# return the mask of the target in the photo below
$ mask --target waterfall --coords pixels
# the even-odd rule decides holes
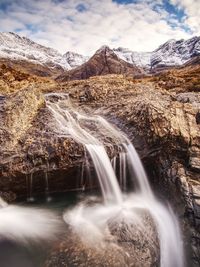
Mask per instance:
[[[103,117],[85,113],[74,107],[71,102],[67,94],[62,94],[52,93],[46,95],[46,100],[47,106],[52,113],[56,123],[57,134],[67,137],[72,137],[75,141],[84,145],[89,154],[94,166],[99,182],[104,200],[104,206],[95,206],[95,210],[91,207],[81,205],[79,208],[70,213],[63,214],[65,221],[72,224],[83,237],[88,238],[87,227],[97,233],[97,237],[101,237],[106,225],[113,217],[117,217],[117,214],[123,214],[127,220],[135,223],[142,234],[146,234],[145,228],[141,223],[138,213],[138,209],[146,211],[150,214],[155,224],[159,241],[160,249],[160,267],[183,267],[184,263],[183,248],[178,220],[170,207],[167,207],[158,201],[158,199],[154,196],[143,167],[138,155],[134,147],[125,135],[118,129],[107,122]],[[122,193],[118,181],[126,192],[127,176],[127,169],[134,184],[134,192],[129,195]],[[110,161],[106,148],[118,150],[118,156],[116,156]],[[117,177],[117,170],[119,170],[119,180]],[[134,231],[129,229],[127,232]]]
[[[113,201],[118,203],[122,203],[122,196],[121,191],[119,186],[113,169],[111,163],[107,154],[104,146],[102,142],[93,136],[92,132],[87,131],[81,125],[81,121],[89,121],[95,124],[95,120],[81,114],[76,111],[71,107],[71,112],[66,108],[64,108],[65,102],[65,95],[60,95],[61,99],[59,102],[52,102],[47,99],[47,105],[53,114],[59,126],[60,126],[61,134],[67,136],[71,136],[78,142],[85,145],[86,148],[89,153],[94,164],[97,175],[105,201]],[[48,97],[53,96],[57,96],[57,94],[48,94]],[[68,99],[68,105],[70,105],[70,101]]]
[[[33,193],[33,173],[31,172],[29,176],[28,173],[26,177],[27,183],[27,189],[28,191],[27,196],[28,194],[27,201],[30,202],[34,202],[35,198],[34,200]]]

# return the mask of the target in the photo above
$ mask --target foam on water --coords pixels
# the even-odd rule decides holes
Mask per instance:
[[[0,203],[4,205],[0,209],[0,239],[7,239],[19,242],[37,241],[38,242],[44,240],[54,239],[59,232],[60,228],[60,222],[56,215],[52,212],[40,209],[23,207],[14,205],[9,205],[0,198]]]

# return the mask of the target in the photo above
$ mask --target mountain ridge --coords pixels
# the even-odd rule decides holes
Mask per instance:
[[[96,51],[92,57],[84,56],[74,52],[68,51],[63,55],[56,50],[39,44],[26,37],[22,37],[15,33],[10,32],[6,33],[0,33],[0,63],[5,63],[13,66],[17,65],[22,67],[23,71],[27,71],[36,75],[57,77],[68,71],[70,72],[68,76],[75,72],[73,70],[83,65],[82,70],[84,69],[84,64],[103,49],[107,48],[107,50],[115,54],[119,59],[119,60],[114,59],[115,64],[119,65],[120,60],[132,65],[132,68],[142,69],[144,73],[153,73],[165,69],[183,66],[186,64],[192,64],[192,62],[199,62],[198,60],[194,61],[193,58],[200,56],[200,37],[196,36],[186,40],[183,39],[179,40],[172,39],[159,46],[158,48],[151,52],[138,52],[130,50],[131,49],[121,47],[112,49],[107,46],[103,46]],[[98,75],[102,72],[95,70],[94,72]],[[87,76],[89,75],[83,74],[82,76]],[[119,70],[118,74],[122,72]]]
[[[85,62],[87,58],[77,53],[68,52],[63,55],[56,50],[39,44],[26,37],[22,37],[14,33],[10,32],[6,33],[0,33],[0,60],[23,61],[27,61],[33,64],[42,66],[48,69],[54,69],[58,68],[62,71],[72,69],[76,64],[77,58],[80,65]],[[68,61],[66,54],[68,53],[68,57],[70,56],[71,61]]]

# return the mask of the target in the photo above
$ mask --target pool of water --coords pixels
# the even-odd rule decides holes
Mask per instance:
[[[54,241],[50,240],[39,242],[31,241],[24,243],[12,240],[8,238],[4,239],[0,238],[0,267],[37,267],[44,266],[45,261],[54,246],[59,243],[62,237],[65,233],[66,226],[64,223],[62,215],[64,211],[71,208],[84,198],[89,195],[89,193],[79,192],[68,192],[66,193],[54,194],[48,197],[42,196],[37,197],[31,201],[21,201],[17,203],[18,206],[25,207],[30,207],[48,210],[52,211],[56,213],[60,221],[62,226],[59,234]],[[27,224],[29,224],[28,217],[27,219]]]

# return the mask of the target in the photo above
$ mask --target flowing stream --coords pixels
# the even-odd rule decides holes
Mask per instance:
[[[73,210],[64,214],[64,219],[67,223],[71,224],[83,240],[88,240],[97,242],[97,239],[102,240],[105,235],[105,228],[109,232],[108,222],[118,222],[118,218],[126,224],[126,235],[131,235],[137,228],[144,235],[148,236],[149,234],[145,225],[143,224],[138,210],[142,210],[150,215],[151,219],[155,225],[159,244],[160,264],[161,267],[184,267],[184,262],[183,247],[179,225],[177,218],[171,208],[164,205],[154,196],[143,167],[138,155],[134,147],[125,135],[118,129],[107,122],[103,117],[96,115],[86,114],[73,106],[67,94],[62,94],[52,93],[46,95],[46,100],[47,106],[52,113],[56,123],[57,133],[65,137],[71,137],[78,143],[84,145],[92,162],[96,172],[104,200],[104,204],[92,205],[87,205],[81,204]],[[134,189],[132,193],[127,193],[127,178],[128,174],[134,185]],[[110,151],[116,151],[115,156],[110,160],[109,155]],[[130,226],[133,222],[135,226],[134,230]],[[153,243],[152,238],[149,236],[149,242]]]

